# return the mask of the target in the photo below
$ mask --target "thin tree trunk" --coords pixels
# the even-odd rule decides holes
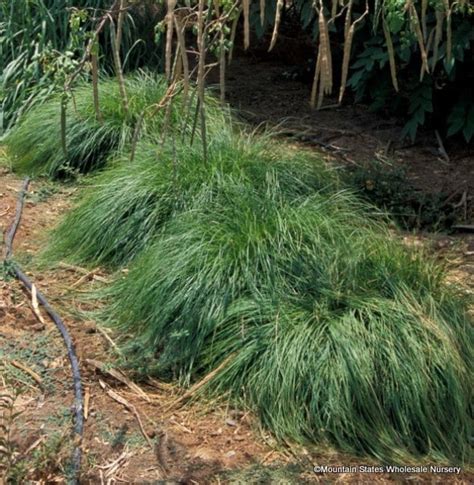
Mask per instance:
[[[98,58],[96,48],[94,48],[91,54],[92,77],[93,91],[94,108],[97,121],[101,124],[103,124],[103,118],[102,114],[100,110],[99,91],[99,86],[98,63]]]
[[[125,9],[127,4],[127,0],[120,0],[120,10],[117,22],[117,31],[115,31],[114,23],[111,21],[112,48],[115,68],[124,109],[127,114],[128,112],[129,106],[122,66],[120,52],[122,38],[124,17],[125,17]]]
[[[207,150],[206,129],[205,108],[204,104],[205,90],[204,92],[205,84],[205,60],[204,17],[204,0],[199,0],[198,19],[198,36],[197,40],[199,53],[198,74],[198,93],[199,109],[201,129],[201,135],[203,146],[204,161],[207,162]]]

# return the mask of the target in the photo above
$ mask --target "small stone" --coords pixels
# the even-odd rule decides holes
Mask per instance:
[[[436,242],[437,249],[443,249],[450,246],[451,245],[451,241],[448,239],[441,239]]]
[[[233,410],[232,409],[229,413],[230,416],[235,419],[240,419],[246,414],[242,411],[237,409]]]
[[[211,432],[210,435],[212,436],[216,436],[221,435],[223,431],[222,428],[218,428],[217,430]]]
[[[227,419],[225,420],[227,421],[225,421],[228,426],[236,427],[237,426],[237,422],[233,419],[229,418]]]
[[[96,324],[93,322],[85,322],[83,325],[83,329],[86,333],[91,334],[96,333],[97,331]]]

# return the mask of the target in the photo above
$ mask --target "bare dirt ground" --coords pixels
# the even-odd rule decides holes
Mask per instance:
[[[347,103],[337,107],[335,98],[327,97],[322,110],[316,111],[309,106],[311,83],[291,79],[292,70],[301,60],[301,43],[284,45],[293,39],[281,40],[280,49],[275,48],[273,54],[269,55],[261,49],[255,49],[244,55],[240,51],[229,67],[226,86],[227,100],[240,116],[253,125],[268,124],[293,140],[311,146],[329,160],[352,165],[359,165],[375,160],[393,164],[406,170],[409,181],[416,188],[429,193],[444,193],[454,205],[462,206],[462,216],[458,222],[467,224],[474,222],[474,143],[469,147],[452,140],[445,140],[441,148],[434,131],[420,132],[415,143],[400,140],[403,121],[370,113],[365,105]]]
[[[82,312],[91,309],[91,304],[83,301],[80,296],[111,278],[98,267],[92,271],[60,265],[54,268],[39,268],[36,255],[44,245],[46,233],[69,207],[76,188],[36,180],[30,188],[20,229],[15,242],[15,254],[25,270],[61,315],[73,337],[80,361],[85,392],[87,416],[83,446],[83,471],[81,483],[170,483],[194,484],[299,483],[472,483],[474,476],[465,470],[460,476],[415,474],[405,475],[348,473],[331,475],[316,475],[311,471],[314,464],[339,465],[378,464],[370,460],[340,454],[328,449],[305,449],[292,444],[278,445],[268,432],[261,429],[252,413],[230,406],[224,399],[218,402],[181,402],[182,390],[168,383],[152,380],[135,384],[117,369],[114,337]],[[358,163],[377,157],[390,157],[407,168],[412,180],[425,190],[445,191],[466,204],[466,222],[472,221],[472,197],[474,193],[473,158],[469,151],[458,151],[447,162],[440,153],[435,139],[408,147],[397,141],[398,124],[393,120],[379,120],[359,106],[312,112],[308,106],[309,87],[299,82],[275,82],[286,67],[271,61],[255,70],[256,60],[249,57],[234,64],[229,73],[228,100],[250,123],[268,122],[316,149],[328,160]],[[64,483],[68,478],[73,420],[72,378],[65,348],[57,330],[42,310],[40,318],[29,294],[2,270],[0,274],[0,393],[18,394],[13,409],[18,415],[8,425],[11,463],[9,473],[11,483]],[[425,245],[448,267],[448,278],[474,292],[474,235],[468,233],[456,235],[400,234],[407,244]],[[12,222],[21,180],[0,165],[0,231],[4,232]]]
[[[165,479],[170,483],[217,483],[223,471],[255,465],[287,464],[291,455],[286,450],[279,451],[270,436],[257,428],[254,418],[240,410],[231,408],[222,403],[203,402],[182,407],[174,403],[182,393],[171,385],[155,381],[146,383],[139,388],[121,383],[106,370],[101,372],[93,361],[104,363],[106,369],[115,358],[113,341],[105,331],[99,332],[94,322],[77,316],[77,312],[89,308],[76,297],[107,277],[98,270],[91,272],[62,266],[32,274],[28,270],[28,262],[40,248],[45,229],[50,228],[67,208],[74,189],[56,187],[53,192],[50,184],[36,182],[31,185],[21,226],[16,238],[14,250],[38,288],[63,317],[73,337],[81,364],[83,384],[88,398],[86,428],[84,439],[83,483],[149,483]],[[3,274],[0,285],[0,385],[8,392],[21,391],[15,402],[15,412],[21,413],[11,424],[12,458],[15,464],[10,471],[13,481],[21,483],[28,479],[44,483],[64,482],[71,445],[70,436],[72,425],[72,378],[65,348],[57,330],[40,309],[41,318],[36,314],[30,296],[23,291],[19,283]],[[4,171],[0,177],[0,224],[3,233],[14,218],[17,193],[22,184],[20,179]],[[141,431],[136,415],[119,402],[121,397],[136,409],[146,435]]]

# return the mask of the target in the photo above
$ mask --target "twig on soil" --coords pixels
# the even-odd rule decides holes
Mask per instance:
[[[289,117],[282,118],[278,124],[274,128],[276,129],[281,126],[285,128],[297,130],[304,130],[304,134],[305,133],[311,132],[316,134],[320,131],[324,131],[336,133],[342,136],[359,136],[366,133],[364,133],[361,131],[356,131],[342,128],[338,128],[329,126],[324,126],[319,123],[316,125],[307,124],[301,122],[312,118],[308,117],[303,117],[303,118],[288,116]]]
[[[193,434],[193,431],[188,428],[174,419],[170,419],[169,423],[173,424],[178,427],[185,432],[189,434]]]
[[[148,402],[151,401],[144,391],[137,385],[131,381],[120,371],[116,369],[108,368],[104,363],[97,360],[91,359],[86,359],[86,363],[91,366],[98,370],[104,374],[107,374],[113,377],[120,382],[124,384],[131,389],[134,393]]]
[[[154,378],[150,377],[148,377],[147,381],[149,385],[150,385],[161,391],[167,391],[175,389],[176,387],[173,383],[162,382]]]
[[[89,412],[90,394],[90,390],[89,386],[86,386],[85,388],[84,399],[84,420],[86,421],[88,418]]]
[[[111,346],[118,355],[122,355],[122,351],[120,349],[117,345],[108,334],[106,330],[102,329],[100,326],[97,326],[97,330],[105,339]]]
[[[40,445],[46,438],[46,436],[44,435],[39,438],[33,443],[29,446],[27,450],[23,453],[24,458],[25,457]]]
[[[474,232],[474,225],[464,224],[458,224],[452,226],[452,229],[465,232]]]
[[[261,459],[260,463],[261,465],[265,465],[266,461],[276,453],[275,450],[271,450]]]
[[[92,276],[93,278],[94,279],[103,283],[108,283],[108,280],[104,277],[97,275],[93,270],[92,272],[84,268],[79,267],[74,265],[63,262],[59,262],[58,266],[64,269],[70,270],[88,276]]]
[[[468,194],[466,190],[465,190],[462,195],[461,200],[457,203],[452,205],[454,209],[455,208],[463,207],[463,211],[464,221],[468,220],[467,219],[467,208]]]
[[[235,354],[231,354],[217,367],[208,374],[200,381],[195,384],[187,391],[181,396],[171,403],[164,411],[165,414],[176,407],[180,407],[185,401],[189,399],[198,391],[203,387],[217,374],[234,358]]]
[[[301,132],[297,130],[287,129],[283,129],[276,132],[277,135],[281,136],[285,136],[296,140],[300,142],[321,147],[323,150],[341,158],[347,162],[354,164],[355,162],[345,154],[351,150],[341,147],[337,146],[319,138],[312,133],[306,134],[306,131]]]
[[[59,267],[83,274],[87,274],[90,272],[87,269],[77,266],[67,263],[63,262],[59,262],[58,265]]]
[[[106,479],[110,477],[115,473],[116,473],[118,469],[126,464],[131,456],[134,454],[127,449],[125,449],[119,457],[112,462],[107,465],[97,465],[98,470],[106,470],[105,475]]]
[[[40,323],[45,327],[46,327],[46,323],[40,312],[37,296],[37,290],[35,285],[32,286],[31,297],[31,307],[34,314],[37,318]]]
[[[46,312],[53,321],[60,332],[66,347],[72,370],[75,399],[74,405],[75,409],[75,424],[74,431],[76,435],[75,444],[75,448],[73,454],[73,483],[79,483],[79,478],[82,453],[81,445],[84,427],[83,404],[83,399],[81,379],[79,363],[71,337],[67,329],[62,320],[49,304],[44,295],[40,292],[36,292],[37,301],[42,304]],[[24,204],[24,199],[30,183],[30,179],[26,176],[18,198],[15,219],[6,236],[5,241],[6,250],[5,251],[4,264],[8,269],[24,286],[32,295],[36,288],[32,282],[21,269],[12,259],[12,250],[13,242],[21,220]]]
[[[121,396],[116,392],[109,388],[105,382],[99,379],[99,383],[102,388],[107,394],[110,397],[117,402],[121,404],[131,412],[135,417],[138,423],[141,432],[143,436],[152,450],[154,449],[153,444],[144,428],[141,418],[135,406],[129,402]]]
[[[42,378],[34,371],[25,365],[15,360],[11,360],[10,363],[15,367],[21,370],[27,374],[40,386],[42,386],[43,382]]]
[[[319,111],[332,109],[336,108],[340,108],[341,107],[339,103],[333,103],[335,104],[330,104],[323,106],[319,107],[318,110]]]
[[[435,130],[435,133],[439,147],[439,151],[442,156],[447,163],[448,165],[450,162],[450,158],[444,147],[443,141],[438,131],[439,130]]]
[[[97,269],[95,269],[85,274],[69,287],[70,290],[73,290],[85,282],[95,278]]]

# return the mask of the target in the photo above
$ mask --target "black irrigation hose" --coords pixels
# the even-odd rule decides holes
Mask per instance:
[[[41,304],[60,332],[66,346],[68,355],[71,365],[73,377],[75,401],[74,403],[75,411],[75,424],[74,431],[76,435],[75,446],[72,459],[73,465],[73,483],[79,483],[79,477],[81,464],[82,450],[81,445],[84,427],[83,404],[83,397],[81,380],[79,362],[76,353],[75,348],[70,335],[62,320],[49,304],[44,295],[38,291],[37,294],[37,300]],[[18,198],[15,219],[6,236],[5,241],[6,248],[4,262],[8,270],[31,292],[33,285],[32,281],[26,276],[18,265],[11,259],[13,242],[20,223],[23,210],[25,196],[29,185],[30,180],[27,176],[24,181],[23,186]]]
[[[21,220],[23,209],[24,201],[30,182],[30,178],[26,177],[24,180],[23,185],[18,197],[15,218],[5,237],[5,248],[6,246],[4,261],[7,262],[10,258],[12,253],[12,249],[13,241]]]

